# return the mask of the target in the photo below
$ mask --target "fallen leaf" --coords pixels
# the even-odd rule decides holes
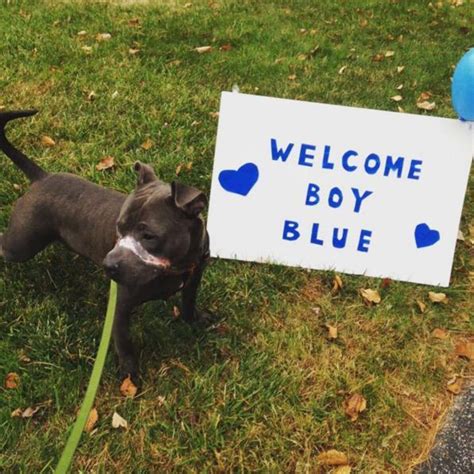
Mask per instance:
[[[347,65],[342,66],[338,71],[338,74],[342,75],[347,68]]]
[[[117,90],[115,91],[111,94],[111,98],[114,99],[119,95],[117,94],[119,94]]]
[[[372,58],[373,61],[376,62],[380,62],[384,60],[385,58],[384,54],[380,53],[376,53]]]
[[[130,55],[137,55],[140,51],[140,49],[138,48],[129,48],[129,51],[128,51]]]
[[[403,100],[403,97],[400,95],[394,95],[396,96],[392,96],[391,99],[392,100],[396,102],[399,102]]]
[[[120,416],[117,412],[115,412],[113,413],[112,422],[112,427],[117,429],[118,428],[122,428],[126,429],[128,428],[128,424],[126,420]]]
[[[106,170],[111,168],[115,165],[114,161],[114,157],[110,156],[105,156],[105,157],[101,159],[99,163],[96,166],[96,170],[101,171]]]
[[[180,173],[182,169],[183,165],[182,163],[181,163],[177,165],[175,172],[175,173],[177,177]]]
[[[141,144],[141,148],[145,149],[143,150],[147,150],[151,149],[154,144],[154,143],[149,137],[146,141]]]
[[[430,92],[426,91],[425,92],[421,92],[418,98],[417,97],[417,102],[420,102],[425,101],[431,98],[432,96],[432,94]]]
[[[52,138],[46,135],[42,135],[40,140],[42,145],[46,147],[51,147],[55,146],[56,143],[55,142]]]
[[[360,27],[363,28],[367,27],[368,24],[368,20],[364,18],[362,18],[359,22]]]
[[[452,393],[456,395],[457,395],[461,392],[462,386],[461,380],[456,377],[452,380],[448,381],[447,386],[447,390]]]
[[[404,86],[402,85],[404,84],[400,84],[395,88],[398,90],[402,90]]]
[[[28,363],[31,362],[31,358],[27,356],[25,352],[22,350],[21,349],[19,356],[19,360],[22,362]]]
[[[88,433],[90,433],[93,429],[99,418],[98,414],[96,407],[92,408],[89,414],[88,418],[84,427],[84,431]]]
[[[331,325],[326,323],[325,326],[328,330],[328,335],[329,339],[337,339],[338,336],[338,332],[337,327]]]
[[[425,303],[420,300],[416,300],[416,302],[421,313],[423,313],[425,312],[427,307]]]
[[[174,59],[176,60],[169,61],[167,64],[171,66],[176,66],[180,65],[182,61],[178,59]]]
[[[10,416],[13,417],[20,417],[22,414],[23,410],[20,408],[18,408],[13,411],[12,411]]]
[[[474,343],[469,341],[462,341],[455,345],[455,354],[459,357],[468,358],[466,359],[473,360],[474,358]]]
[[[90,91],[88,95],[87,94],[87,99],[88,101],[92,101],[95,100],[96,96],[96,95],[95,91]]]
[[[297,76],[294,74],[291,75],[290,76],[289,74],[288,79],[293,81],[294,79],[295,81]]]
[[[87,35],[87,31],[83,30],[79,31],[77,34],[77,36],[82,37],[86,36]]]
[[[417,102],[417,107],[420,109],[428,111],[434,110],[436,106],[435,102],[432,102],[424,101],[422,102]]]
[[[193,162],[191,161],[192,162],[188,162],[185,166],[187,171],[190,171],[191,170],[193,166]]]
[[[403,113],[406,111],[399,105],[397,105],[398,112]]]
[[[439,328],[435,328],[432,332],[431,334],[434,338],[443,340],[448,339],[449,335],[447,331],[445,329]]]
[[[181,313],[179,307],[177,306],[173,306],[172,315],[173,313],[173,318],[175,319],[179,318]]]
[[[333,282],[332,291],[331,289],[332,294],[337,294],[343,287],[343,282],[340,276],[339,275],[335,275]]]
[[[221,51],[227,52],[228,51],[232,50],[232,48],[233,48],[231,44],[228,43],[223,45],[218,49]]]
[[[208,53],[212,51],[212,46],[200,46],[202,47],[197,47],[196,46],[195,51],[200,54]]]
[[[130,375],[128,375],[123,381],[120,387],[120,391],[123,396],[133,398],[136,394],[138,389],[132,381]]]
[[[82,46],[81,48],[86,54],[90,54],[92,51],[92,47],[88,46]]]
[[[347,456],[343,453],[334,449],[330,450],[326,451],[319,454],[316,459],[317,459],[318,463],[325,465],[337,466],[342,465],[348,465],[348,460]]]
[[[136,27],[140,25],[140,19],[138,18],[133,18],[129,20],[128,21],[128,25],[132,27]]]
[[[346,415],[350,417],[351,421],[356,421],[360,413],[366,409],[366,400],[361,394],[356,393],[352,395],[345,401],[344,406]]]
[[[299,54],[297,57],[297,59],[301,61],[305,61],[307,59],[307,55],[305,54]]]
[[[157,406],[162,406],[165,402],[166,401],[164,396],[159,396],[157,397],[156,398],[156,403],[159,405]]]
[[[21,413],[21,417],[24,418],[30,418],[39,411],[40,407],[32,408],[33,407],[28,407]]]
[[[6,375],[5,382],[5,387],[8,389],[15,389],[19,386],[20,378],[18,374],[14,372],[11,372]]]
[[[465,241],[465,237],[462,231],[460,230],[458,230],[457,240],[465,242],[463,241]]]
[[[219,116],[219,112],[210,112],[209,115],[213,118],[218,118]]]
[[[438,293],[430,291],[428,294],[430,301],[432,301],[434,303],[439,303],[446,304],[448,303],[448,299],[445,293]]]
[[[390,287],[392,283],[392,279],[388,278],[383,278],[381,284],[381,286],[384,290],[385,289]]]
[[[399,73],[399,74],[404,71],[405,67],[406,66],[397,66],[397,73]]]
[[[332,474],[350,474],[352,469],[351,466],[347,465],[343,465],[345,466],[340,466],[336,468],[336,469],[332,471]]]
[[[387,58],[392,57],[396,54],[395,53],[394,51],[386,51],[385,53],[385,57]]]
[[[111,34],[109,33],[100,33],[95,36],[96,40],[100,42],[110,40],[111,38]]]
[[[381,298],[377,290],[367,289],[362,289],[361,288],[360,293],[365,302],[369,304],[378,304],[381,302]]]

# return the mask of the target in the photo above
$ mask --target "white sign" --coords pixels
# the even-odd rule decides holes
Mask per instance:
[[[212,256],[344,272],[448,287],[462,208],[472,158],[470,125],[457,120],[338,106],[223,92],[221,101],[208,222]]]

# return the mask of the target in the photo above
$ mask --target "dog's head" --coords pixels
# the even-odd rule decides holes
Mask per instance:
[[[205,230],[200,214],[207,204],[207,200],[204,194],[195,188],[174,182],[170,185],[159,180],[150,166],[137,162],[134,167],[138,174],[137,188],[127,197],[121,209],[117,224],[117,241],[115,246],[106,256],[103,263],[109,277],[121,284],[128,286],[141,286],[164,274],[183,272],[199,259]]]

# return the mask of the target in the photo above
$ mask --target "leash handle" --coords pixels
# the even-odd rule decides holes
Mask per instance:
[[[111,280],[108,304],[104,326],[97,354],[90,379],[82,405],[77,418],[68,439],[54,474],[66,474],[69,468],[94,402],[97,390],[101,377],[111,337],[117,297],[117,286],[115,282]]]

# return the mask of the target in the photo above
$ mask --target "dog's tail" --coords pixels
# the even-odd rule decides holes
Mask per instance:
[[[32,116],[38,112],[35,110],[26,110],[24,111],[16,111],[0,112],[0,148],[13,162],[17,167],[21,169],[30,180],[32,182],[39,180],[48,175],[45,171],[12,145],[8,140],[5,134],[5,125],[11,120],[18,118]]]

